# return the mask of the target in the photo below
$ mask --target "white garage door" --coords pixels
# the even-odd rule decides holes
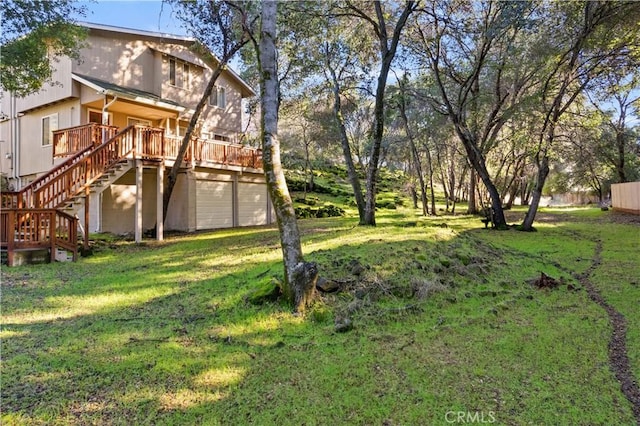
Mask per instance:
[[[238,187],[239,219],[239,225],[243,226],[260,225],[267,224],[267,189],[265,184],[243,183],[239,183]]]
[[[226,228],[233,226],[233,188],[231,182],[203,181],[197,181],[196,186],[196,229],[203,229]]]

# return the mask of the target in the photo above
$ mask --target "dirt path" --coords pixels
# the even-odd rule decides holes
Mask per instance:
[[[638,425],[640,425],[640,391],[637,380],[631,371],[626,345],[627,324],[624,316],[610,305],[605,300],[590,280],[589,278],[595,269],[600,265],[601,261],[602,242],[597,240],[594,257],[591,266],[583,273],[575,276],[586,289],[590,299],[602,307],[608,314],[613,330],[609,345],[609,359],[610,365],[617,379],[620,383],[622,392],[632,405],[632,409]]]

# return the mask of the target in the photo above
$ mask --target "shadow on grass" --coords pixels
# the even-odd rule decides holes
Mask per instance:
[[[441,218],[406,226],[401,215],[374,228],[356,228],[354,219],[301,221],[304,244],[308,259],[319,263],[322,275],[361,287],[365,293],[359,300],[351,292],[328,296],[324,300],[338,314],[350,313],[357,325],[353,333],[335,334],[332,316],[298,319],[277,303],[255,306],[244,303],[244,296],[256,281],[280,274],[281,264],[277,232],[272,229],[229,231],[180,238],[157,247],[126,246],[111,253],[99,254],[76,265],[50,265],[29,269],[28,275],[44,285],[3,287],[3,420],[20,424],[321,424],[442,423],[447,410],[474,409],[493,411],[504,424],[521,418],[538,423],[550,419],[530,408],[546,404],[546,411],[563,413],[563,420],[579,420],[582,410],[596,410],[586,419],[609,418],[629,420],[629,408],[619,401],[606,369],[588,362],[606,360],[606,348],[590,340],[607,332],[606,323],[585,323],[582,317],[597,318],[603,314],[585,304],[583,293],[538,293],[523,283],[541,268],[553,268],[556,257],[537,259],[522,246],[503,252],[483,237],[495,235],[480,229],[461,233],[468,218]],[[415,296],[416,287],[437,281],[446,289],[441,295],[419,301]],[[534,243],[533,236],[513,233],[500,236]],[[409,305],[420,305],[414,316],[396,314]],[[550,256],[565,246],[548,241],[546,249]],[[594,399],[582,391],[597,386],[603,392]],[[350,265],[355,259],[364,267],[356,278]],[[6,276],[23,276],[25,271],[11,270]],[[563,398],[553,403],[546,398],[561,393]],[[45,284],[52,275],[59,280],[51,285]],[[564,404],[573,397],[573,409]],[[356,300],[360,307],[349,312]]]

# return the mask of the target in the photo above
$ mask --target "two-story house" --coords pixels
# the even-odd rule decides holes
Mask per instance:
[[[53,84],[47,84],[40,92],[21,98],[2,92],[0,102],[0,172],[3,178],[2,210],[3,216],[3,246],[8,246],[10,237],[35,239],[33,220],[29,229],[17,229],[20,220],[13,218],[9,229],[9,209],[53,209],[78,218],[81,231],[94,232],[133,233],[139,242],[145,230],[156,229],[160,239],[164,229],[186,231],[272,223],[272,211],[263,174],[260,150],[242,145],[242,99],[256,94],[230,67],[222,73],[198,122],[196,137],[192,138],[163,225],[162,196],[168,168],[172,166],[190,119],[216,63],[215,55],[202,53],[192,38],[93,24],[81,24],[88,29],[88,37],[79,62],[66,58],[54,63]]]

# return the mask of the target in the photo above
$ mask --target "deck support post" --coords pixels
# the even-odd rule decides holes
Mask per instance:
[[[143,171],[143,164],[141,159],[136,159],[136,190],[135,213],[134,223],[135,233],[135,243],[142,243],[142,203]]]
[[[163,221],[164,213],[163,209],[164,187],[164,164],[161,160],[157,168],[157,180],[156,211],[156,237],[158,241],[162,241],[163,239],[164,226]]]
[[[90,191],[89,187],[85,187],[85,192],[84,217],[84,227],[83,244],[83,248],[86,252],[89,248],[89,237],[90,205]]]

